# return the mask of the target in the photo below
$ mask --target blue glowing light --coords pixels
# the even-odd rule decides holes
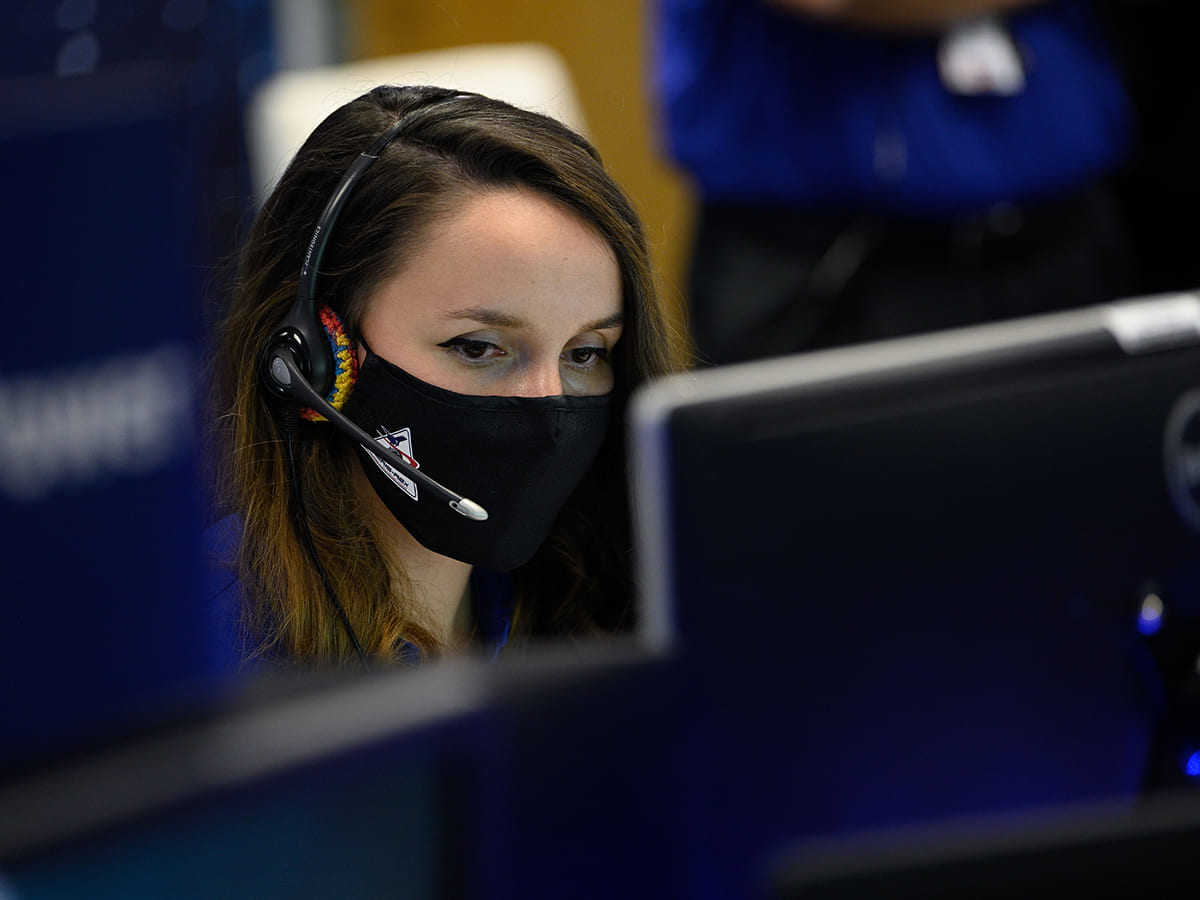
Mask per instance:
[[[1164,609],[1161,598],[1152,592],[1144,598],[1138,615],[1137,626],[1140,633],[1144,635],[1152,635],[1158,632],[1162,626]]]
[[[1184,768],[1185,773],[1190,777],[1200,777],[1200,751],[1194,751],[1188,758],[1185,763]]]
[[[1162,620],[1161,616],[1151,617],[1143,616],[1139,616],[1138,621],[1138,629],[1141,634],[1149,636],[1157,633],[1160,629],[1162,625]]]

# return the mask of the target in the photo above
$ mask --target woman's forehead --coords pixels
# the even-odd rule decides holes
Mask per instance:
[[[527,327],[551,321],[565,327],[615,327],[622,312],[620,274],[615,253],[597,229],[568,207],[531,191],[513,189],[475,194],[434,223],[423,240],[408,248],[403,266],[374,291],[371,303],[398,313],[406,310],[446,320],[471,318],[485,324]]]

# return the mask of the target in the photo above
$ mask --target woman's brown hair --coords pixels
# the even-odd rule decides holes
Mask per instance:
[[[241,519],[241,539],[235,563],[244,604],[243,629],[257,654],[284,661],[334,665],[354,658],[354,648],[308,554],[292,496],[293,461],[313,546],[367,656],[391,660],[405,641],[432,655],[442,648],[415,616],[405,578],[384,553],[353,483],[358,460],[348,443],[325,424],[303,423],[290,459],[286,440],[275,424],[258,373],[264,346],[295,297],[301,264],[318,218],[343,173],[363,150],[402,116],[418,110],[365,173],[344,207],[321,263],[319,300],[339,314],[353,339],[367,298],[377,285],[400,270],[437,221],[474,192],[498,188],[531,189],[566,206],[603,236],[615,254],[621,273],[625,326],[614,352],[613,426],[594,465],[561,512],[552,533],[531,561],[513,574],[517,597],[513,636],[568,635],[627,629],[632,623],[632,590],[624,417],[629,394],[643,380],[676,368],[674,341],[658,301],[643,229],[629,200],[605,171],[597,153],[584,139],[554,119],[475,94],[459,95],[440,88],[382,86],[342,106],[319,125],[294,157],[253,225],[242,252],[229,313],[219,329],[214,371],[219,503]]]

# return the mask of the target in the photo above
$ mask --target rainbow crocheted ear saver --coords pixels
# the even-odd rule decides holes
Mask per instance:
[[[342,321],[334,311],[323,303],[316,311],[329,341],[334,369],[332,386],[326,398],[330,405],[340,411],[351,393],[357,377],[358,361],[354,346],[346,332]],[[319,422],[327,421],[326,417],[309,408],[301,408],[300,417],[308,421]]]

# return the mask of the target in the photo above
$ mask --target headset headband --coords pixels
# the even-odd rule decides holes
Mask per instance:
[[[287,353],[318,394],[324,396],[332,385],[334,366],[323,327],[317,312],[317,276],[334,226],[354,189],[366,171],[382,154],[385,148],[405,130],[414,119],[432,108],[469,95],[456,93],[426,103],[405,113],[376,138],[372,145],[357,157],[340,179],[316,224],[302,263],[295,300],[267,343],[262,369],[262,376],[270,396],[285,406],[281,423],[286,428],[294,428],[298,398],[290,377],[278,360],[280,353]]]
[[[315,286],[318,270],[329,240],[329,234],[355,186],[372,163],[378,159],[386,147],[404,130],[413,119],[430,108],[468,95],[454,94],[405,113],[395,122],[379,135],[370,148],[362,152],[343,175],[321,215],[314,230],[301,269],[297,298],[311,305],[315,300]]]

